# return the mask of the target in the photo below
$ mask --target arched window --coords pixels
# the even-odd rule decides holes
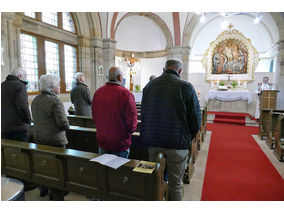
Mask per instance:
[[[61,80],[61,93],[70,92],[74,74],[78,71],[78,47],[75,45],[53,39],[46,36],[36,34],[21,30],[20,37],[21,60],[22,66],[27,71],[28,89],[29,94],[35,94],[39,93],[39,79],[42,74],[53,74],[59,76]],[[24,13],[25,15],[47,24],[52,25],[61,29],[76,33],[76,30],[71,13],[63,12],[65,13],[56,13],[45,12],[41,13]]]

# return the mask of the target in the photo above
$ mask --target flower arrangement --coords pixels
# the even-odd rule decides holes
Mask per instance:
[[[225,82],[221,81],[219,84],[219,86],[224,86],[225,84]]]

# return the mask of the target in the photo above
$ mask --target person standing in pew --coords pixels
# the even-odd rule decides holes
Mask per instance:
[[[178,59],[170,59],[166,62],[163,74],[150,82],[144,87],[141,105],[141,138],[143,145],[148,146],[149,160],[152,161],[156,161],[156,157],[160,152],[164,154],[166,160],[166,164],[168,176],[169,196],[169,200],[182,200],[183,181],[182,181],[186,166],[188,150],[191,146],[191,140],[195,137],[201,126],[201,114],[200,107],[196,93],[193,87],[190,83],[185,81],[180,78],[180,74],[182,70],[182,62]]]
[[[39,82],[40,86],[41,94],[35,97],[35,98],[32,102],[31,107],[34,124],[33,133],[35,142],[41,144],[60,147],[64,147],[68,143],[65,130],[69,129],[69,122],[65,113],[64,106],[62,102],[57,96],[57,94],[60,94],[60,79],[58,76],[45,74],[41,76]]]
[[[134,96],[128,89],[124,88],[124,81],[123,74],[121,69],[117,67],[111,67],[108,72],[108,77],[109,81],[95,92],[92,103],[92,114],[97,130],[97,138],[99,150],[99,154],[103,154],[107,153],[116,155],[120,157],[128,158],[131,144],[131,137],[132,133],[136,130],[137,126],[137,111]]]
[[[83,73],[79,72],[75,74],[76,85],[75,86],[71,91],[70,95],[71,101],[74,104],[75,112],[76,115],[87,116],[92,116],[92,111],[91,107],[92,101],[91,94],[89,89],[85,83],[85,77]]]
[[[27,87],[26,77],[27,75],[25,70],[21,68],[15,68],[10,75],[7,76],[5,81],[1,85],[1,129],[2,137],[6,139],[22,141],[28,141],[27,132],[31,122],[31,117],[29,109],[28,100]]]
[[[66,130],[69,129],[69,122],[65,114],[64,106],[61,100],[57,96],[57,94],[60,94],[60,79],[58,76],[45,74],[41,76],[39,80],[39,84],[41,93],[40,95],[36,96],[31,105],[32,115],[34,122],[33,135],[35,143],[40,144],[65,148],[65,145],[68,144],[66,134]],[[40,186],[40,196],[43,197],[48,194],[49,188],[44,186]],[[50,200],[53,200],[53,190],[51,190],[50,195]]]

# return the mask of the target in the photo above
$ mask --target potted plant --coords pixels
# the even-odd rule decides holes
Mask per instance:
[[[231,84],[234,90],[237,86],[239,84],[235,81],[234,80]]]
[[[137,84],[138,85],[133,86],[135,87],[135,92],[140,92],[141,90],[141,86]]]

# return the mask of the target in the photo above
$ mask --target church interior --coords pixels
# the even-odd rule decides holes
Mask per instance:
[[[54,196],[41,197],[39,188],[23,189],[21,193],[25,201],[48,201],[53,200],[76,201],[110,200],[114,201],[127,200],[168,200],[168,184],[163,179],[165,164],[163,157],[157,158],[156,166],[152,174],[138,173],[131,170],[142,160],[149,161],[145,153],[145,147],[141,144],[139,126],[131,137],[130,162],[117,169],[110,169],[97,163],[95,168],[90,166],[89,160],[97,156],[96,131],[91,117],[74,115],[74,106],[70,98],[70,92],[74,84],[74,76],[78,71],[83,73],[92,98],[97,90],[106,84],[108,69],[113,66],[121,68],[125,81],[125,86],[134,96],[138,114],[138,125],[141,118],[141,104],[144,90],[151,76],[161,77],[167,59],[178,58],[182,63],[181,79],[190,83],[194,87],[201,109],[201,127],[195,138],[192,139],[183,180],[183,201],[284,201],[284,12],[278,12],[99,12],[1,12],[1,84],[15,67],[20,67],[27,71],[27,87],[29,110],[33,101],[40,93],[39,79],[42,74],[53,74],[60,77],[60,92],[57,96],[63,104],[71,128],[65,132],[69,143],[65,148],[54,149],[28,142],[7,141],[2,138],[1,147],[1,200],[12,200],[11,187],[8,182],[9,178],[54,188]],[[268,79],[269,88],[263,88],[265,78]]]

